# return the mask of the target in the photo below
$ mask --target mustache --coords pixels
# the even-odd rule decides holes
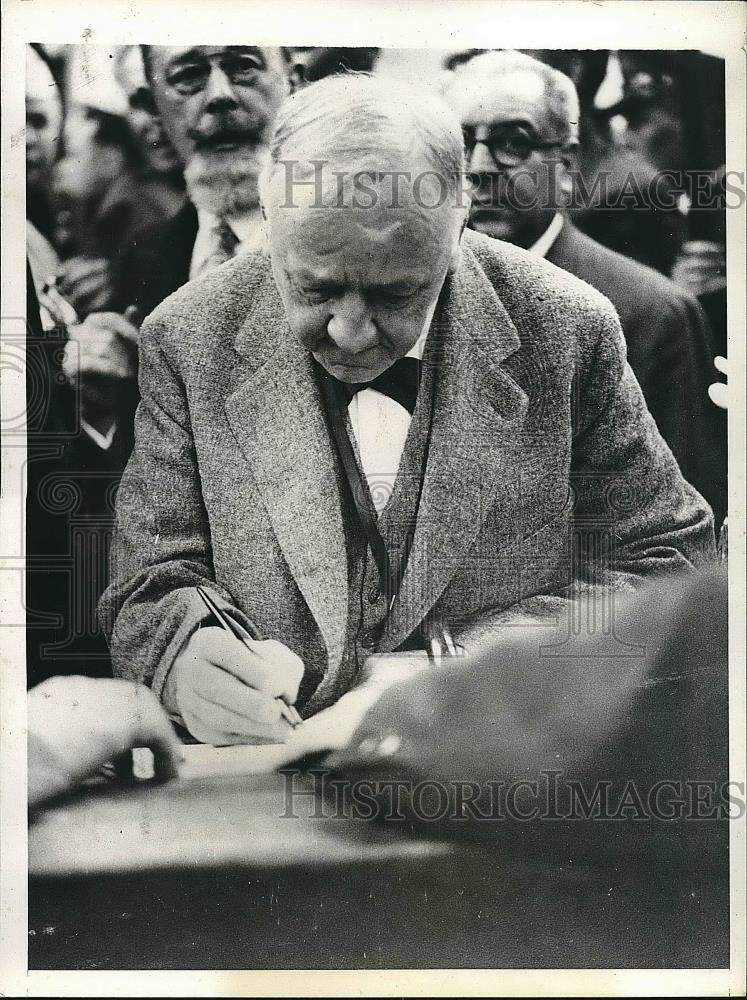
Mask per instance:
[[[469,194],[473,205],[492,204],[505,198],[507,187],[507,179],[505,175],[498,172],[491,172],[482,174],[468,173]]]
[[[208,129],[188,129],[188,135],[193,141],[198,150],[209,150],[215,147],[226,143],[247,144],[258,144],[262,141],[264,129],[260,126],[240,126],[233,124],[215,125]]]

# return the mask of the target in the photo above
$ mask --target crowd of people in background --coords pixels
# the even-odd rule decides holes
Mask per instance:
[[[32,46],[28,48],[26,138],[30,345],[41,375],[28,390],[45,398],[45,406],[30,406],[27,543],[28,685],[56,674],[110,675],[108,654],[95,613],[105,584],[117,486],[131,449],[137,399],[138,329],[146,315],[183,284],[237,254],[263,246],[257,183],[277,109],[287,94],[332,73],[398,71],[408,54],[376,49],[203,47],[198,55],[157,46]],[[687,477],[713,507],[717,529],[726,516],[726,416],[709,398],[708,386],[718,378],[713,359],[726,354],[724,74],[722,61],[698,52],[468,51],[445,53],[432,81],[462,120],[470,176],[475,185],[470,227],[529,249],[592,284],[611,300],[621,317],[630,362],[662,434]],[[560,201],[531,189],[522,205],[506,206],[491,179],[520,183],[530,159],[542,178],[554,177]],[[696,191],[708,197],[696,205],[688,177],[706,178]]]

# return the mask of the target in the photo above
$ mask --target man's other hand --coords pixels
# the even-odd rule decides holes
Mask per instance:
[[[165,713],[150,690],[130,681],[69,676],[51,678],[30,691],[28,697],[28,798],[30,808],[70,790],[86,778],[94,774],[102,765],[134,747],[147,747],[154,753],[155,776],[162,781],[175,777],[182,753],[180,744]]]
[[[220,627],[206,627],[195,632],[174,662],[164,690],[164,702],[169,709],[178,713],[190,733],[201,742],[218,746],[223,745],[262,742],[284,742],[293,730],[283,717],[276,698],[281,697],[291,704],[295,702],[304,670],[302,659],[281,643],[274,640],[252,640],[251,649]]]

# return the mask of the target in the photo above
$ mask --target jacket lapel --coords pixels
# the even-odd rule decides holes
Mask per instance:
[[[313,373],[310,355],[297,344],[285,321],[282,305],[269,272],[263,285],[252,298],[253,305],[234,345],[242,358],[237,374],[243,381],[224,404],[227,416],[240,448],[251,467],[283,555],[327,645],[329,669],[334,669],[342,659],[347,619],[347,566],[337,477],[320,395]]]
[[[504,507],[509,522],[515,515],[515,492],[509,485],[514,482],[519,434],[527,410],[528,396],[501,367],[501,363],[521,346],[518,334],[504,306],[468,247],[464,247],[461,267],[445,287],[437,317],[432,328],[425,363],[436,364],[435,395],[429,451],[411,554],[390,619],[384,642],[384,651],[396,649],[421,623],[457,571],[463,567],[488,510]]]

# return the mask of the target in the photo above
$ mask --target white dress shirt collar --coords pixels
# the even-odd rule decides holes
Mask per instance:
[[[412,357],[422,361],[429,331],[430,325],[429,323],[412,348],[407,352],[406,357]]]
[[[564,224],[564,217],[560,212],[556,212],[551,222],[545,231],[533,245],[528,248],[529,252],[537,256],[544,258],[550,250],[558,236]]]
[[[226,222],[240,241],[236,252],[247,252],[260,249],[265,245],[265,230],[260,207],[238,216],[225,217]],[[200,273],[203,264],[213,252],[215,243],[214,232],[220,221],[217,216],[204,210],[198,209],[198,230],[192,254],[190,266],[190,279]]]

